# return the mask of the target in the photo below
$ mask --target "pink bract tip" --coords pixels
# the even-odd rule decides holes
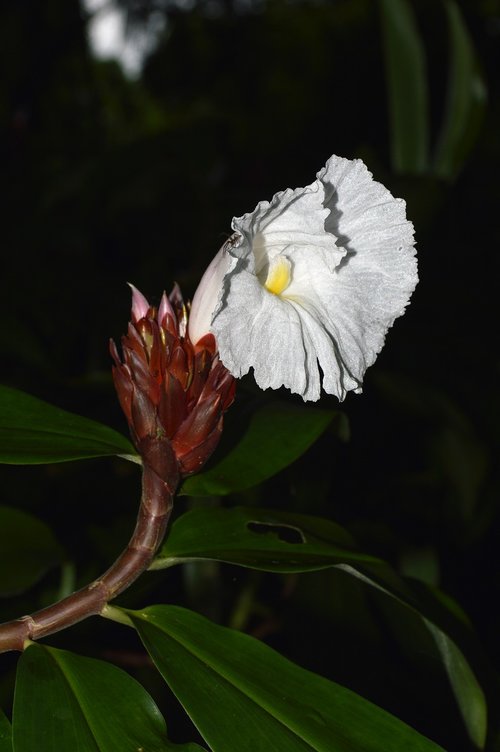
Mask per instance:
[[[176,281],[169,296],[169,300],[175,312],[178,325],[178,332],[180,337],[185,337],[187,328],[187,313],[181,290],[177,282]]]
[[[132,316],[135,323],[146,316],[150,307],[149,303],[145,297],[135,286],[130,283],[127,283],[132,291]]]
[[[167,296],[165,290],[162,296],[158,310],[158,322],[160,326],[164,326],[164,320],[167,315],[171,317],[174,322],[176,321],[176,317],[172,306]]]

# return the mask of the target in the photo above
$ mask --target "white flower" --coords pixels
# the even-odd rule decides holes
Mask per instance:
[[[253,212],[232,220],[234,235],[221,249],[208,268],[193,299],[189,328],[191,340],[196,343],[208,330],[214,333],[222,362],[236,378],[253,369],[257,384],[263,389],[284,386],[308,400],[318,400],[321,389],[321,369],[323,390],[343,400],[349,390],[360,392],[363,376],[383,346],[386,332],[396,318],[402,314],[417,283],[417,276],[412,224],[406,218],[404,201],[393,197],[383,185],[375,181],[363,162],[332,156],[310,186],[276,193],[271,202],[260,202]]]

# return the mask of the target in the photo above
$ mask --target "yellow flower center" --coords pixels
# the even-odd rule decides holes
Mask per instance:
[[[264,286],[270,292],[276,295],[280,295],[290,284],[292,275],[292,271],[291,262],[284,256],[278,255],[269,263],[269,268]]]

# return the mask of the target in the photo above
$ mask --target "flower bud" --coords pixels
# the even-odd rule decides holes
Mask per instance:
[[[235,380],[219,360],[213,335],[204,332],[194,347],[187,331],[188,315],[179,286],[175,286],[170,296],[163,295],[159,308],[152,307],[141,293],[132,285],[132,314],[127,333],[122,339],[122,356],[121,360],[114,341],[110,341],[110,351],[114,361],[113,378],[120,403],[127,419],[134,444],[145,462],[153,445],[156,455],[162,456],[163,475],[173,472],[186,476],[200,469],[215,449],[221,435],[224,413],[234,399]]]
[[[194,295],[191,307],[189,321],[189,335],[192,342],[196,345],[203,337],[211,332],[211,324],[213,315],[221,294],[223,281],[229,266],[230,260],[227,249],[228,243],[225,243],[215,256],[205,271]]]

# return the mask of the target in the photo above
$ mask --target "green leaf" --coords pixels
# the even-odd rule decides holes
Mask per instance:
[[[126,611],[158,668],[214,752],[234,752],[236,738],[238,752],[254,752],[272,750],[287,752],[411,752],[435,752],[442,749],[393,716],[347,689],[301,668],[250,636],[212,623],[205,618],[178,606],[154,606],[139,612]]]
[[[180,494],[196,496],[223,495],[247,489],[260,483],[291,464],[311,446],[327,428],[335,418],[339,419],[341,414],[336,411],[315,409],[283,403],[270,403],[256,411],[252,416],[247,429],[240,441],[224,458],[212,467],[187,479],[182,486]]]
[[[0,708],[0,752],[12,752],[12,732],[11,725],[7,718]]]
[[[119,668],[98,660],[79,656],[69,652],[35,644],[31,644],[22,655],[18,664],[13,713],[13,737],[15,752],[70,752],[136,752],[140,750],[147,752],[199,752],[202,748],[195,744],[175,745],[167,740],[165,722],[153,700],[140,684]]]
[[[428,167],[429,134],[428,111],[428,94],[426,78],[425,52],[410,3],[406,0],[380,0],[390,125],[391,129],[391,154],[393,170],[401,173],[420,174],[425,172]]]
[[[408,608],[431,630],[470,737],[479,747],[487,732],[487,708],[485,696],[475,675],[462,651],[448,633],[456,631],[463,640],[469,637],[460,619],[458,627],[453,614],[442,599],[432,598],[429,590],[425,599],[422,592],[418,593],[388,565],[384,561],[357,551],[349,534],[339,526],[329,520],[303,515],[264,509],[206,509],[198,508],[183,515],[175,522],[152,568],[161,569],[187,560],[210,559],[270,572],[307,572],[332,566],[357,578]]]
[[[0,463],[17,464],[41,464],[112,455],[133,456],[135,451],[127,439],[112,429],[92,420],[65,411],[18,390],[0,385]]]
[[[477,138],[486,108],[487,92],[474,48],[458,7],[452,0],[445,0],[445,7],[447,16],[450,48],[449,57],[449,71],[446,109],[441,132],[436,149],[434,164],[435,173],[442,178],[453,179],[462,166]]]
[[[375,564],[361,565],[340,564],[338,568],[360,579],[367,584],[381,591],[410,609],[420,617],[434,639],[469,736],[471,740],[479,749],[483,749],[486,739],[488,724],[488,715],[486,697],[467,659],[456,643],[441,627],[438,620],[432,618],[438,609],[429,605],[429,600],[424,604],[412,591],[404,581],[400,580],[387,564],[381,562]],[[446,621],[451,622],[451,612]],[[445,603],[441,599],[441,607]]]
[[[208,559],[226,562],[265,571],[286,572],[301,572],[318,570],[343,562],[377,562],[375,558],[357,551],[348,533],[334,522],[311,516],[270,510],[238,507],[230,509],[200,507],[184,514],[176,520],[158,556],[153,563],[151,569],[161,569],[192,559]]]
[[[483,749],[486,741],[487,727],[487,708],[483,691],[464,656],[452,640],[431,622],[424,618],[424,622],[433,636],[446,667],[450,681],[470,738],[477,748]]]
[[[5,506],[0,506],[0,595],[13,595],[24,591],[37,582],[50,567],[61,562],[64,557],[64,552],[56,540],[48,526],[38,519],[23,511]]]

